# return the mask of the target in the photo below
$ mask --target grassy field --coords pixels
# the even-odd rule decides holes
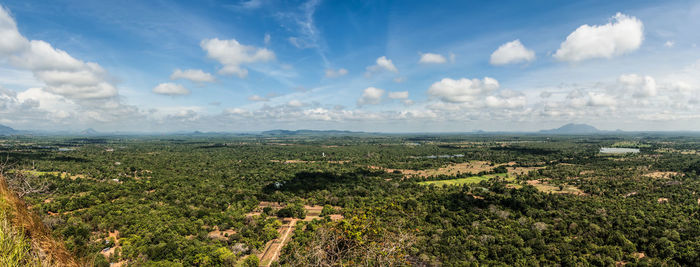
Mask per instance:
[[[510,177],[505,172],[500,174],[496,174],[477,176],[462,178],[446,180],[426,181],[418,183],[424,185],[429,185],[431,184],[439,186],[446,185],[451,185],[472,184],[477,183],[497,177],[506,178],[506,180],[510,180],[514,179]]]

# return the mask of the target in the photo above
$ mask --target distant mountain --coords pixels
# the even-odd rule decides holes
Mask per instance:
[[[584,124],[576,124],[570,123],[555,129],[546,130],[542,130],[538,133],[549,134],[591,134],[600,133],[601,131],[594,127],[590,125]]]
[[[96,135],[100,133],[95,130],[91,128],[89,128],[84,130],[79,133],[81,135]]]
[[[284,130],[278,129],[280,130],[275,130],[265,131],[260,134],[264,135],[287,136],[291,136],[293,135],[298,136],[321,135],[348,135],[367,134],[364,132],[342,131],[338,130],[293,130],[295,131],[289,130]]]
[[[17,134],[18,132],[18,131],[10,127],[2,125],[0,125],[0,135],[8,135]]]

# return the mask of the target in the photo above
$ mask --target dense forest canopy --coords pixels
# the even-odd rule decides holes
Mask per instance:
[[[135,265],[162,266],[305,265],[555,265],[697,265],[700,259],[700,137],[591,135],[585,136],[510,135],[499,136],[482,135],[250,136],[69,137],[0,137],[0,153],[7,167],[3,172],[16,191],[26,190],[25,200],[72,253],[101,267],[113,262]],[[640,148],[640,153],[600,154],[600,147]],[[280,252],[267,259],[266,251],[275,249]],[[29,180],[28,184],[15,182],[22,176]]]

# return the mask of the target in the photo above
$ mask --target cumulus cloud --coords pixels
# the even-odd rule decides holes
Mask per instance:
[[[610,22],[604,25],[595,25],[591,26],[586,24],[581,26],[571,33],[561,45],[555,53],[553,57],[561,61],[576,62],[588,59],[599,58],[610,58],[624,54],[638,49],[644,40],[643,23],[635,17],[626,15],[618,12],[616,15],[612,17]]]
[[[440,54],[428,53],[423,53],[425,54],[421,54],[421,56],[419,60],[419,63],[428,64],[442,64],[447,62],[447,60],[444,56]]]
[[[378,58],[377,57],[376,64],[374,65],[369,66],[365,69],[367,70],[366,74],[367,76],[371,76],[372,74],[377,73],[383,71],[388,71],[396,73],[398,73],[398,70],[390,59],[387,59],[386,56],[382,56]]]
[[[209,73],[203,71],[198,69],[188,69],[184,70],[176,69],[173,72],[170,77],[171,80],[184,79],[190,80],[190,81],[199,83],[210,82],[214,82],[215,80],[214,76]]]
[[[326,69],[325,72],[325,77],[330,78],[334,78],[343,76],[347,74],[348,74],[348,70],[343,68],[341,68],[337,70],[331,69]]]
[[[200,44],[201,48],[206,51],[209,58],[216,60],[223,65],[218,74],[227,75],[235,74],[241,78],[245,78],[248,74],[248,70],[242,65],[253,63],[270,61],[275,59],[275,53],[265,48],[261,48],[240,44],[236,39],[226,40],[221,40],[217,38],[212,39],[205,39]]]
[[[35,77],[47,85],[43,90],[66,97],[77,99],[102,99],[116,96],[119,91],[109,82],[107,73],[102,67],[95,63],[78,60],[62,50],[54,48],[51,44],[40,40],[28,40],[19,32],[15,21],[6,9],[0,6],[0,55],[0,59],[5,59],[13,66],[31,71]]]
[[[410,96],[409,95],[408,91],[399,91],[397,92],[390,92],[388,93],[388,97],[391,99],[406,99]]]
[[[657,95],[657,89],[656,82],[654,78],[649,76],[642,76],[635,74],[623,74],[618,79],[618,83],[626,90],[632,93],[633,96],[639,98],[652,97]]]
[[[37,40],[29,40],[18,31],[17,24],[6,9],[0,6],[0,54],[0,61],[6,62],[7,65],[19,70],[29,71],[41,84],[41,88],[31,88],[9,98],[6,106],[12,108],[9,112],[21,112],[10,117],[15,122],[22,122],[31,118],[35,119],[32,127],[36,127],[36,121],[51,121],[53,128],[60,124],[58,120],[65,122],[78,123],[117,121],[140,116],[136,107],[122,104],[117,87],[112,83],[113,78],[99,64],[92,62],[86,62],[75,58],[65,51],[54,47],[45,41]]]
[[[15,20],[11,16],[7,10],[0,6],[0,36],[3,36],[0,39],[0,55],[4,56],[11,55],[15,53],[20,52],[26,48],[28,41],[26,38],[19,33]]]
[[[190,94],[190,91],[182,85],[174,83],[162,83],[154,87],[152,91],[157,94],[174,96],[177,95],[186,95]]]
[[[492,78],[486,77],[483,80],[462,78],[457,80],[446,78],[432,84],[427,93],[432,97],[437,98],[446,102],[457,103],[461,103],[475,101],[480,96],[498,89],[499,85],[498,81]]]
[[[362,96],[359,98],[357,102],[358,106],[377,104],[379,104],[380,103],[385,92],[383,89],[381,89],[373,87],[369,87],[365,89],[364,90]]]
[[[589,92],[588,94],[589,100],[587,104],[590,106],[601,107],[608,107],[612,108],[616,106],[617,104],[617,100],[612,96],[605,94],[606,93]]]
[[[516,39],[516,40],[506,43],[502,45],[496,50],[491,54],[490,63],[493,65],[500,65],[513,64],[533,61],[535,58],[535,52],[526,48],[520,41],[521,40]]]
[[[485,99],[485,103],[487,107],[494,108],[505,108],[509,109],[520,108],[525,106],[527,102],[525,97],[522,93],[510,90],[504,90],[499,93],[500,94],[487,96]]]

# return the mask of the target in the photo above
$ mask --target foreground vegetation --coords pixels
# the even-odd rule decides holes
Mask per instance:
[[[266,249],[283,238],[279,251],[263,263],[297,266],[312,265],[555,265],[696,265],[700,260],[700,155],[700,138],[657,136],[636,137],[614,136],[447,136],[195,136],[82,138],[30,137],[13,136],[0,139],[0,152],[14,168],[5,174],[24,174],[25,182],[9,179],[9,183],[73,255],[97,266],[108,266],[108,262],[135,265],[229,266],[248,264],[257,265]],[[600,147],[624,147],[629,145],[641,149],[641,154],[599,155]],[[307,218],[306,207],[314,205],[325,206],[320,214]],[[293,227],[289,239],[284,239],[284,225]]]

